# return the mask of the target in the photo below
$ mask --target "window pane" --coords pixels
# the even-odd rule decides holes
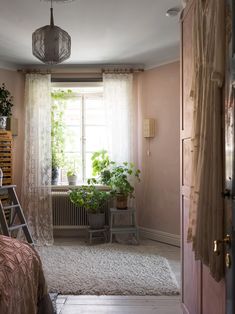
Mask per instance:
[[[86,153],[86,165],[85,174],[85,178],[87,179],[92,177],[92,163],[91,159],[92,153]]]
[[[81,97],[74,97],[72,98],[68,98],[66,101],[66,107],[64,115],[64,117],[66,125],[76,125],[80,124],[81,120]]]
[[[108,136],[106,128],[106,116],[102,93],[103,91],[102,87],[97,88],[97,87],[81,88],[71,88],[74,94],[64,99],[60,106],[63,106],[64,112],[62,118],[65,125],[65,130],[62,132],[65,137],[65,145],[64,149],[65,155],[65,163],[60,174],[60,182],[63,184],[68,184],[67,177],[67,172],[71,167],[72,169],[75,161],[75,168],[78,168],[78,183],[81,183],[83,178],[87,178],[92,177],[91,160],[92,152],[103,149],[107,149]],[[85,159],[82,163],[82,159],[83,153]],[[60,88],[63,90],[67,91],[67,88]],[[84,143],[82,140],[83,136],[85,139]],[[83,130],[85,134],[81,134]]]
[[[81,148],[81,144],[80,146],[81,140],[81,130],[79,125],[77,126],[67,126],[66,132],[65,151],[66,152],[80,152]]]
[[[97,97],[93,98],[87,97],[85,99],[85,124],[88,125],[105,125],[105,110],[104,106],[103,99],[102,97]]]
[[[86,129],[86,152],[92,152],[103,149],[107,149],[107,134],[106,127],[104,126],[87,126]]]

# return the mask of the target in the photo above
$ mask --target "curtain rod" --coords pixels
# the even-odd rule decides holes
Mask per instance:
[[[70,71],[62,72],[64,71],[59,72],[51,70],[47,69],[49,70],[31,69],[19,69],[16,71],[25,74],[46,74],[63,75],[100,75],[101,77],[102,73],[99,69],[99,71],[88,72],[90,71],[85,72],[87,71],[79,72],[80,71],[72,72],[74,71],[68,72]]]
[[[51,80],[51,82],[56,83],[71,83],[88,82],[86,83],[90,82],[92,83],[95,82],[102,82],[102,77],[92,77],[88,78],[84,77],[74,78],[56,78],[52,77]]]
[[[136,69],[132,68],[123,68],[119,67],[121,68],[102,68],[99,70],[91,72],[87,71],[80,72],[78,71],[75,72],[67,70],[64,73],[63,71],[59,72],[57,68],[56,70],[50,69],[24,69],[18,69],[17,72],[25,74],[40,74],[44,75],[49,74],[68,75],[77,75],[75,74],[84,75],[93,75],[112,74],[122,74],[135,73],[144,72],[144,69],[140,68]]]
[[[101,70],[103,74],[126,74],[135,73],[144,72],[144,69],[125,68],[117,68],[105,69],[105,68]]]
[[[51,74],[52,72],[52,71],[48,69],[48,70],[32,69],[18,69],[17,72],[25,74],[43,74],[41,75]]]

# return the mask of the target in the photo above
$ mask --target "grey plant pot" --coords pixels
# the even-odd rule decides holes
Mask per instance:
[[[0,129],[6,130],[4,129],[6,129],[7,121],[7,116],[0,116]]]
[[[58,185],[59,173],[59,169],[57,168],[52,168],[52,173],[51,184],[54,185]]]
[[[105,213],[99,213],[95,214],[91,213],[88,213],[88,218],[89,224],[91,229],[103,229],[105,224]]]

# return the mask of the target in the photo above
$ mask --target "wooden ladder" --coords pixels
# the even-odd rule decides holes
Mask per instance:
[[[5,207],[3,204],[1,198],[0,199],[0,223],[3,234],[3,235],[7,236],[11,236],[11,232],[18,229],[22,228],[24,234],[28,242],[28,243],[33,244],[33,240],[31,234],[27,225],[26,220],[19,202],[15,189],[16,185],[6,185],[0,187],[0,195],[4,195],[7,191],[9,205],[8,203]],[[6,219],[5,211],[7,211],[10,210],[10,214],[8,219]],[[20,223],[15,223],[16,219],[17,217],[19,222]]]

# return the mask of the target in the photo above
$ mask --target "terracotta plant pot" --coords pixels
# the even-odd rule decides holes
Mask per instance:
[[[116,205],[117,209],[127,209],[128,206],[127,205],[128,196],[127,196],[120,194],[116,196]]]

